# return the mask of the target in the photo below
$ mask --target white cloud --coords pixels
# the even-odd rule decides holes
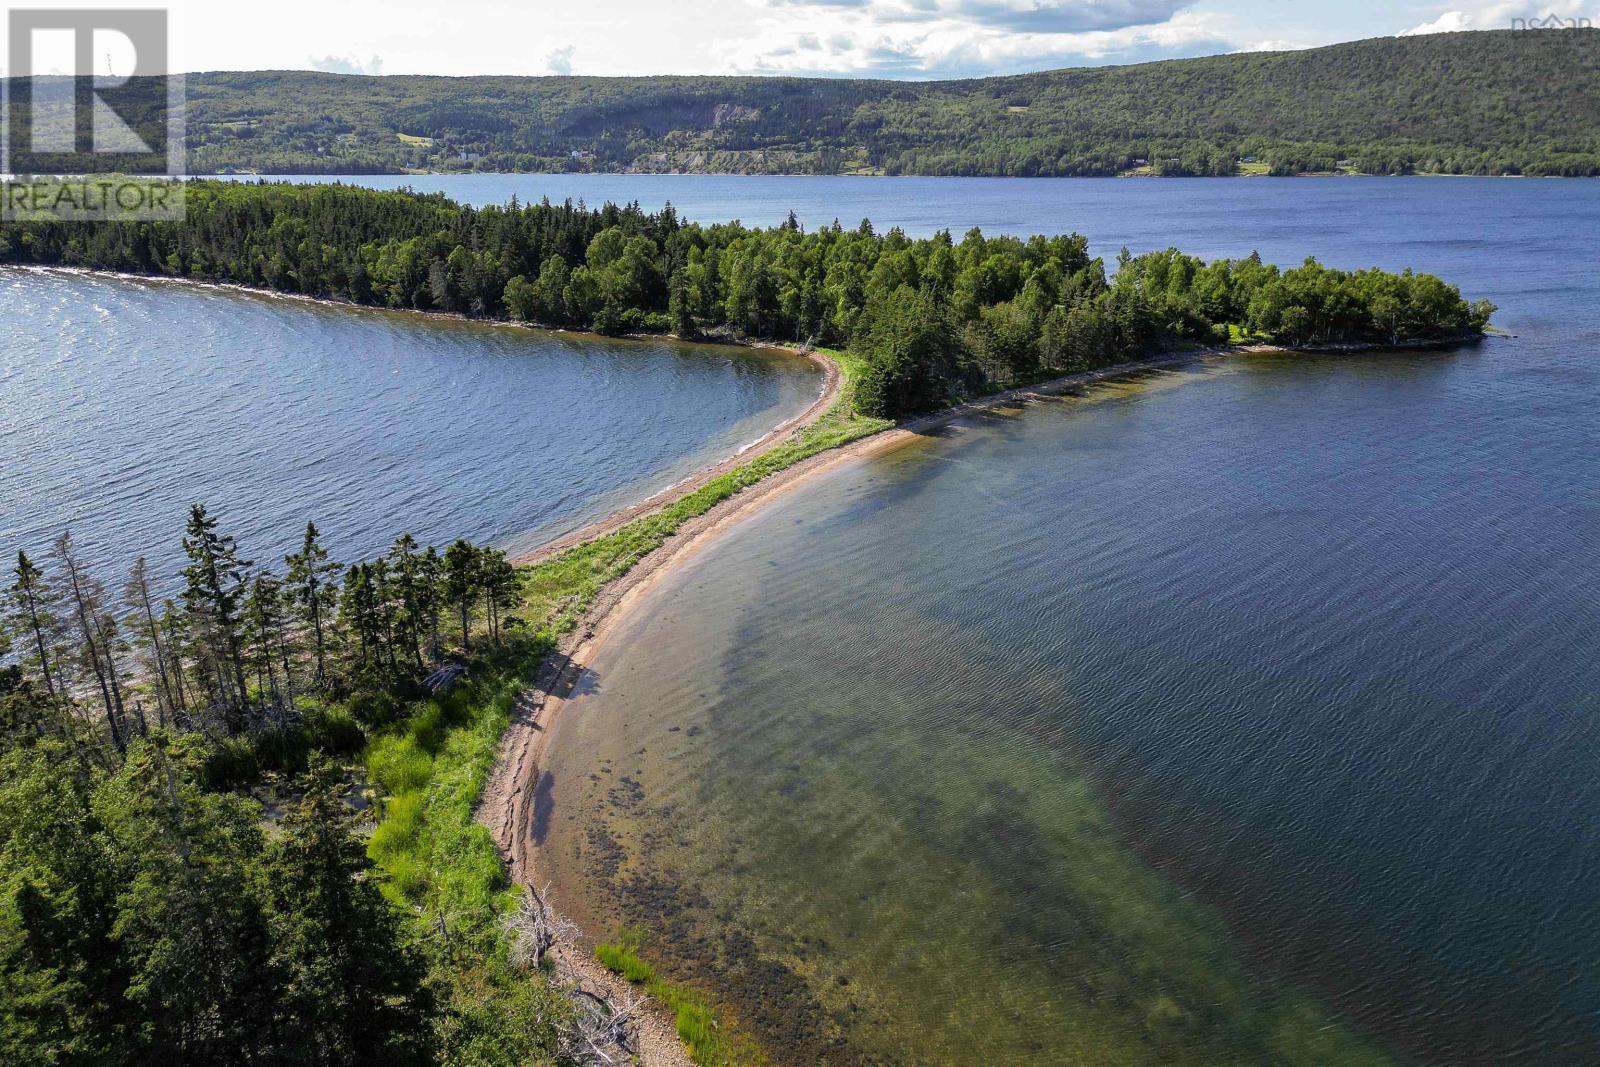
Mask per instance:
[[[573,74],[573,67],[572,63],[576,50],[576,45],[567,44],[548,51],[546,58],[546,68],[549,74],[566,76]]]
[[[1298,50],[1309,47],[1303,43],[1274,39],[1258,41],[1238,49],[1235,51],[1245,53],[1291,51]]]
[[[922,23],[955,21],[1018,32],[1067,33],[1120,29],[1131,26],[1156,24],[1170,20],[1177,12],[1192,5],[1195,0],[767,0],[771,7],[811,11],[832,10],[856,11],[883,23]]]
[[[308,59],[311,69],[325,72],[356,75],[378,75],[382,73],[383,62],[380,56],[374,55],[364,63],[353,55],[345,56],[330,55],[319,57],[312,57]]]
[[[820,0],[800,9],[804,0],[768,0],[770,15],[748,39],[717,41],[716,52],[753,57],[737,67],[745,72],[918,78],[937,77],[972,77],[1100,62],[1131,62],[1229,51],[1235,47],[1216,16],[1185,11],[1186,2],[1127,0],[1028,3],[1024,0]],[[1028,25],[1090,27],[1111,23],[1113,28],[1025,29]]]
[[[1472,29],[1472,18],[1468,13],[1461,11],[1448,11],[1431,21],[1401,32],[1397,36],[1411,36],[1464,31]]]
[[[1600,4],[1593,0],[1488,0],[1444,11],[1435,18],[1401,32],[1398,37],[1437,33],[1516,28],[1531,26],[1600,25]]]

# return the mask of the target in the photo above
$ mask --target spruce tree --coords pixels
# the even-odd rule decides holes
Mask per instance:
[[[272,970],[283,981],[275,1028],[282,1046],[300,1064],[402,1064],[427,1062],[431,1044],[430,1007],[421,959],[405,945],[399,915],[376,887],[363,844],[353,831],[353,818],[339,795],[338,782],[327,767],[314,768],[303,800],[288,813],[265,858],[266,909],[274,932]]]
[[[301,551],[286,557],[290,594],[311,631],[315,660],[316,679],[319,685],[325,685],[327,679],[325,626],[330,617],[338,596],[337,582],[341,566],[329,559],[329,552],[320,544],[320,536],[314,522],[307,522]]]
[[[41,673],[46,692],[53,700],[58,696],[56,680],[51,667],[61,625],[55,611],[60,596],[43,573],[24,552],[19,550],[15,570],[16,580],[11,589],[11,609],[6,615],[7,627],[17,635],[20,643],[32,644],[33,659]]]
[[[211,658],[218,672],[218,696],[230,711],[227,722],[231,733],[243,728],[243,716],[249,702],[244,663],[241,610],[249,561],[240,558],[233,537],[218,532],[218,521],[199,503],[192,506],[182,545],[191,563],[183,569],[186,607],[192,618],[201,624],[203,639],[211,645]]]
[[[446,599],[457,608],[460,620],[463,650],[470,653],[470,612],[479,584],[478,549],[465,539],[458,539],[447,548],[443,557],[443,579]]]

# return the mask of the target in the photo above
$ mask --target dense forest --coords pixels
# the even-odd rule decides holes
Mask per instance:
[[[37,557],[18,551],[0,601],[0,1060],[8,1064],[371,1064],[585,1062],[573,1010],[536,971],[526,943],[507,936],[491,898],[469,909],[439,888],[397,876],[421,847],[403,788],[418,759],[402,711],[430,690],[434,732],[472,696],[468,670],[488,674],[530,640],[510,612],[518,599],[518,575],[501,553],[460,541],[439,552],[402,536],[384,557],[344,566],[330,559],[311,524],[299,549],[274,567],[251,563],[203,506],[194,506],[182,541],[187,564],[179,575],[152,575],[141,558],[116,586],[87,567],[68,532]],[[374,833],[347,767],[365,745],[373,783],[385,787],[390,809]],[[434,841],[466,866],[475,854],[456,843]],[[483,884],[502,891],[498,867]]]
[[[897,230],[879,235],[866,220],[850,230],[835,224],[807,233],[793,218],[771,229],[686,223],[670,206],[657,214],[611,203],[594,210],[570,203],[470,208],[435,195],[275,183],[191,182],[184,221],[85,224],[38,221],[0,225],[0,262],[77,266],[241,284],[384,307],[438,311],[621,334],[642,331],[848,346],[869,368],[856,397],[864,414],[896,417],[1019,383],[1118,363],[1175,348],[1253,340],[1289,345],[1409,342],[1480,334],[1494,308],[1485,302],[1469,305],[1456,288],[1431,275],[1327,268],[1313,261],[1285,271],[1252,257],[1207,263],[1174,250],[1120,257],[1112,269],[1089,253],[1083,236],[986,237],[979,231],[914,240]]]
[[[304,72],[206,73],[187,78],[189,165],[192,173],[359,173],[422,170],[860,173],[1017,176],[1290,174],[1308,172],[1600,175],[1600,30],[1482,32],[1367,40],[1302,51],[1241,54],[969,80],[921,82],[775,77],[366,77]]]

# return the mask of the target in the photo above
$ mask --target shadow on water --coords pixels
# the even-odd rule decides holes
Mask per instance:
[[[540,775],[536,785],[533,806],[533,823],[531,833],[534,844],[540,846],[544,845],[548,836],[555,807],[555,776],[546,769]]]

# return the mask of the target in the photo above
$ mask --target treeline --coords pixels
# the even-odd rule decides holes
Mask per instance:
[[[777,77],[511,78],[361,77],[305,72],[209,73],[188,77],[187,137],[194,173],[400,173],[410,169],[517,171],[652,171],[1098,177],[1136,170],[1165,175],[1225,175],[1255,168],[1278,174],[1347,170],[1373,174],[1600,175],[1600,116],[1589,102],[1600,68],[1595,29],[1463,33],[1367,40],[1289,52],[1249,53],[955,81],[903,81]]]
[[[518,1064],[563,1061],[571,1010],[549,981],[511,958],[491,907],[478,914],[416,912],[367,859],[357,781],[328,761],[349,758],[399,717],[406,701],[532,647],[512,613],[520,582],[504,554],[459,540],[440,551],[402,536],[382,558],[342,565],[329,558],[314,525],[276,571],[250,563],[205,507],[195,506],[183,537],[186,565],[175,582],[158,582],[139,560],[115,592],[84,563],[68,534],[37,558],[19,551],[0,604],[0,1062],[19,1065],[176,1064]],[[245,788],[267,782],[282,814],[271,816]],[[427,701],[437,729],[448,723],[452,697]]]
[[[509,613],[518,602],[518,575],[503,551],[457,540],[442,551],[402,535],[386,556],[347,565],[331,560],[314,523],[308,523],[299,550],[287,556],[278,570],[248,561],[203,505],[194,505],[185,526],[180,592],[164,596],[142,557],[133,564],[117,594],[83,562],[69,532],[61,534],[42,561],[19,550],[0,630],[18,661],[11,669],[0,729],[6,739],[42,738],[60,732],[63,722],[92,716],[117,754],[157,729],[218,739],[245,738],[253,758],[272,759],[271,737],[291,735],[304,724],[303,696],[320,705],[347,701],[363,728],[383,726],[398,703],[420,695],[448,654],[471,655],[473,628],[480,620],[492,644],[519,624]],[[351,746],[336,724],[317,724],[334,750]]]
[[[1395,343],[1481,333],[1494,307],[1465,302],[1457,289],[1428,274],[1330,270],[1312,261],[1286,271],[1251,258],[1207,264],[1172,250],[1119,259],[1112,274],[1079,236],[987,237],[974,228],[957,241],[947,232],[915,241],[897,229],[878,235],[869,222],[804,231],[794,217],[774,229],[687,223],[669,206],[657,214],[610,203],[594,211],[573,203],[471,208],[435,196],[331,186],[197,182],[188,186],[186,219],[180,223],[12,223],[0,228],[0,261],[69,265],[237,283],[391,308],[420,309],[589,329],[602,333],[665,332],[850,346],[873,367],[857,398],[865,414],[897,416],[1033,378],[1108,365],[1177,346],[1253,339],[1280,344]]]

